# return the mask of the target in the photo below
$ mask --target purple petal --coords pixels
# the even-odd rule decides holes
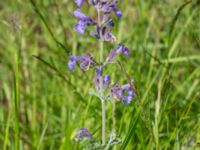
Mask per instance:
[[[68,63],[68,67],[70,71],[74,71],[75,66],[76,62],[77,61],[69,60]]]
[[[74,2],[78,5],[76,6],[81,7],[82,6],[84,1],[82,0],[74,0]]]
[[[96,32],[92,31],[90,32],[90,36],[92,36],[97,39],[99,39],[100,38],[98,34]]]
[[[86,54],[81,57],[80,64],[80,68],[83,69],[89,69],[91,65],[92,66],[96,64],[96,62],[90,54],[88,54],[90,53]]]
[[[122,12],[118,9],[116,8],[111,9],[114,11],[116,16],[119,17],[123,16],[122,15]]]
[[[111,51],[108,57],[107,56],[106,62],[110,62],[111,61],[115,58],[117,54],[115,50],[111,50]]]
[[[101,72],[100,68],[96,68],[96,72],[97,76],[101,76],[102,73]]]
[[[80,68],[85,70],[89,69],[89,61],[82,61],[80,64]]]
[[[135,95],[133,91],[131,89],[128,93],[128,95],[134,97]]]
[[[110,19],[107,23],[108,26],[113,27],[114,27],[114,23],[112,19]]]
[[[123,54],[127,56],[131,55],[130,54],[130,50],[128,48],[124,48],[121,52]]]
[[[85,128],[82,128],[77,131],[78,137],[82,139],[83,138],[87,138],[89,140],[93,139],[92,138],[92,136],[90,132]]]
[[[115,47],[115,49],[117,53],[121,53],[124,48],[124,45],[121,43]]]
[[[101,1],[99,0],[88,0],[89,4],[91,4],[95,6]]]
[[[103,77],[103,87],[104,89],[108,87],[109,86],[111,77],[108,75],[107,75]]]
[[[99,89],[100,88],[99,83],[100,85],[100,76],[96,76],[93,78],[93,82],[95,85],[96,89]]]
[[[125,84],[127,85],[123,85],[122,88],[123,91],[128,90],[130,90],[130,84]]]
[[[116,85],[111,88],[111,96],[115,99],[121,100],[120,99],[122,98],[122,94],[123,94],[120,86],[118,84]]]
[[[88,20],[89,17],[85,15],[85,14],[81,12],[80,8],[78,8],[78,9],[74,11],[74,16],[78,18],[80,20]]]
[[[126,103],[129,104],[131,103],[133,97],[128,95],[126,96],[125,97]]]
[[[105,41],[109,41],[114,42],[117,40],[115,36],[112,34],[110,30],[106,30],[104,35],[103,38]]]
[[[72,55],[71,54],[70,59],[76,61],[80,61],[81,57],[80,56],[76,56]]]
[[[110,13],[104,13],[103,19],[102,20],[102,24],[108,21],[110,17]]]
[[[121,53],[127,56],[131,55],[130,54],[130,50],[121,43],[120,44],[115,47],[115,48],[117,52],[117,53]]]
[[[85,28],[86,26],[84,22],[80,21],[75,25],[75,30],[81,34],[84,34],[85,32]]]

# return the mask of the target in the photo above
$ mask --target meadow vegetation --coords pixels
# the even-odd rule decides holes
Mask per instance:
[[[73,17],[73,12],[76,7],[72,0],[2,0],[0,4],[0,117],[0,150],[7,150],[74,150],[83,149],[87,141],[78,143],[73,140],[76,129],[83,127],[88,128],[96,139],[101,140],[101,103],[99,99],[89,94],[90,87],[94,87],[92,79],[96,72],[92,71],[85,72],[79,69],[71,73],[67,67],[68,58],[67,52],[77,55],[91,51],[95,57],[99,55],[99,48],[94,38],[77,34],[73,28],[77,20]],[[124,105],[120,102],[117,103],[115,112],[117,136],[122,138],[122,142],[113,148],[117,150],[132,150],[139,149],[146,150],[150,149],[179,150],[197,149],[200,144],[200,0],[194,0],[186,1],[180,0],[124,0],[119,2],[118,6],[124,15],[118,20],[114,29],[114,33],[119,41],[123,42],[132,51],[129,59],[121,55],[116,58],[124,63],[124,70],[117,65],[111,65],[110,69],[105,70],[116,82],[126,83],[127,77],[125,72],[134,80],[138,96],[128,105]],[[107,134],[112,130],[112,104],[107,103]],[[104,49],[105,57],[109,52],[113,45],[105,44]],[[92,7],[86,6],[83,11],[91,14],[95,11]]]

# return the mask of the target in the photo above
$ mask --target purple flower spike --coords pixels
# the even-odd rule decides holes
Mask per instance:
[[[109,12],[113,11],[117,17],[121,17],[122,16],[122,12],[118,9],[117,8],[116,6],[118,2],[119,1],[115,0],[112,2],[106,2],[102,3],[102,5],[101,10],[106,13],[111,13]]]
[[[83,4],[84,3],[83,0],[74,0],[74,2],[78,5],[76,6],[81,7]]]
[[[89,139],[87,140],[92,140],[93,138],[91,134],[88,130],[89,129],[84,128],[80,128],[82,129],[77,130],[77,134],[78,138],[77,136],[76,141],[79,141],[83,139],[84,138]]]

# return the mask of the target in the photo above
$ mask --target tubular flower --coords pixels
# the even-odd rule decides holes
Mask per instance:
[[[78,9],[74,11],[74,16],[78,18],[79,20],[77,24],[75,26],[75,30],[81,34],[84,34],[86,29],[86,25],[87,26],[95,25],[96,24],[92,18],[88,16],[81,12],[80,8],[78,8]]]
[[[122,16],[122,12],[118,9],[117,8],[116,6],[118,2],[118,0],[114,0],[106,2],[108,1],[105,0],[88,0],[89,3],[93,5],[96,9],[103,11],[105,13],[111,13],[113,11],[117,17],[121,17]]]
[[[83,5],[84,1],[82,0],[74,0],[74,2],[78,5],[76,6],[81,7]]]
[[[70,58],[70,60],[68,62],[68,67],[70,71],[73,71],[75,68],[76,63],[79,62],[80,64],[80,68],[84,70],[87,70],[93,66],[97,64],[97,63],[91,55],[91,54],[88,53],[82,56],[75,56],[71,55]]]
[[[131,88],[130,84],[123,85],[122,87],[118,84],[114,85],[111,89],[111,91],[110,96],[117,100],[121,100],[123,104],[130,104],[134,96],[134,92]]]
[[[100,80],[101,76],[103,79],[103,89],[106,89],[110,84],[111,77],[108,75],[102,76],[102,71],[101,72],[99,68],[97,68],[96,71],[96,75],[93,79],[93,81],[96,87],[96,89],[100,89]]]
[[[115,48],[110,51],[110,53],[106,59],[106,61],[107,63],[112,61],[117,55],[121,53],[122,54],[128,56],[130,55],[130,50],[121,43],[120,44],[115,47]]]
[[[80,128],[82,129],[77,130],[77,138],[74,140],[78,141],[83,140],[81,139],[85,138],[89,140],[92,140],[93,138],[91,134],[88,130],[89,129],[84,128]]]
[[[111,27],[114,27],[114,23],[112,19],[110,19],[111,13],[112,12],[114,12],[117,17],[121,17],[122,15],[121,11],[119,9],[118,10],[116,6],[118,2],[117,0],[105,1],[107,0],[88,0],[88,3],[94,6],[97,10],[102,12],[103,13],[103,17],[101,21],[101,27],[99,27],[95,21],[90,17],[81,12],[80,8],[83,4],[84,3],[83,0],[74,0],[78,7],[78,9],[74,11],[74,16],[77,17],[79,21],[78,22],[74,27],[77,32],[81,34],[84,34],[87,26],[91,26],[96,25],[96,30],[95,32],[93,31],[89,34],[99,40],[101,36],[101,39],[101,40],[114,42],[116,41],[116,37],[111,33]],[[99,34],[102,33],[102,36]]]

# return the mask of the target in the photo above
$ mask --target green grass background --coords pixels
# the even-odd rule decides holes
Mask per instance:
[[[65,51],[70,51],[74,54],[79,55],[90,51],[97,60],[99,52],[97,41],[86,35],[80,35],[74,31],[73,26],[77,21],[73,14],[76,7],[73,0],[31,0],[11,0],[1,0],[0,5],[0,150],[25,150],[29,149],[38,150],[70,150],[83,149],[85,142],[78,144],[73,141],[73,135],[75,130],[82,127],[88,128],[96,139],[101,140],[101,102],[96,98],[88,94],[89,89],[93,86],[92,79],[94,75],[94,71],[83,72],[77,67],[74,73],[69,72],[67,68],[68,58]],[[187,1],[179,0],[125,0],[119,2],[118,7],[123,11],[123,17],[119,20],[115,19],[114,33],[117,37],[119,42],[123,42],[131,51],[131,55],[128,59],[122,56],[116,58],[124,62],[127,73],[134,79],[138,94],[141,100],[139,105],[137,97],[130,105],[124,106],[120,102],[116,104],[116,124],[117,136],[124,140],[114,149],[125,150],[143,149],[141,150],[154,149],[177,150],[198,149],[198,142],[200,142],[200,0]],[[118,65],[111,65],[106,70],[112,77],[113,83],[119,82],[124,85],[127,81],[126,76]],[[111,104],[107,102],[107,134],[111,131],[112,123]],[[106,43],[104,49],[105,58],[116,43],[112,44]],[[94,9],[85,4],[84,11],[95,16]]]

